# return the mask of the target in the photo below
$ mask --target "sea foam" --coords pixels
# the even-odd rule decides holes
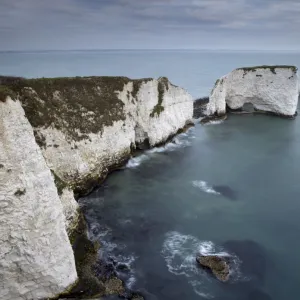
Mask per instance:
[[[221,247],[217,246],[211,241],[202,241],[191,235],[185,235],[175,231],[167,232],[161,253],[165,260],[169,272],[178,276],[185,276],[191,286],[192,286],[195,293],[209,299],[214,297],[208,292],[208,289],[207,283],[213,281],[212,277],[208,275],[206,271],[199,267],[196,261],[197,255],[213,255],[230,257],[232,264],[231,268],[232,272],[233,281],[237,281],[240,277],[239,267],[240,265],[240,260],[233,254],[229,253]]]
[[[220,193],[214,190],[212,186],[211,186],[205,181],[197,180],[192,182],[193,186],[200,189],[204,192],[217,195],[220,195]]]
[[[91,223],[89,232],[91,240],[100,242],[101,246],[98,254],[102,261],[103,261],[112,268],[113,268],[118,277],[122,279],[128,289],[133,289],[136,282],[135,270],[133,266],[137,258],[136,254],[128,251],[126,245],[122,243],[118,243],[114,242],[114,235],[112,230],[108,227],[104,225],[100,225],[99,223]],[[132,221],[126,219],[125,222],[127,223]]]
[[[175,151],[189,146],[191,145],[191,141],[190,140],[194,138],[192,129],[191,128],[188,132],[184,133],[181,134],[172,139],[172,141],[160,147],[155,147],[151,149],[146,151],[141,155],[134,157],[131,158],[128,162],[126,166],[128,168],[136,168],[144,162],[150,159],[155,157],[155,155],[162,153]]]

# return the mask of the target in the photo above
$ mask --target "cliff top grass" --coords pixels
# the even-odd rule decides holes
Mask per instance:
[[[0,100],[5,101],[6,96],[16,97],[21,101],[27,117],[34,128],[46,128],[50,126],[62,131],[66,134],[67,138],[71,140],[78,140],[87,139],[89,133],[97,133],[103,131],[103,127],[112,125],[114,121],[124,120],[125,116],[123,108],[124,104],[118,97],[118,92],[123,91],[124,85],[133,82],[133,89],[131,96],[135,99],[142,83],[144,83],[154,79],[148,78],[133,80],[126,77],[73,77],[51,78],[27,79],[16,77],[8,77],[0,76]]]
[[[0,85],[0,101],[5,102],[6,99],[9,95],[11,98],[15,98],[16,97],[16,93],[11,89],[7,86],[3,85]]]
[[[269,69],[272,73],[276,74],[276,69],[291,69],[295,74],[298,70],[296,66],[288,65],[260,65],[262,66],[244,67],[238,68],[235,70],[242,70],[246,72],[254,72],[258,70],[256,69]]]

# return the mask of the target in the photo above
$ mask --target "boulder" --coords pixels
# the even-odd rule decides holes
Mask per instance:
[[[229,280],[230,273],[230,269],[226,258],[221,256],[214,255],[210,255],[202,256],[202,255],[197,257],[197,261],[202,267],[210,269],[217,279],[223,282],[225,282]]]
[[[125,293],[125,289],[122,281],[119,279],[115,277],[110,279],[106,282],[105,281],[106,295],[111,295],[116,294],[121,295]]]
[[[205,97],[201,98],[194,100],[193,107],[193,118],[197,119],[205,116],[206,108],[207,110],[207,105],[209,101],[209,97]]]

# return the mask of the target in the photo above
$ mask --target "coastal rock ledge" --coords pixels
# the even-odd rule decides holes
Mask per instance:
[[[74,197],[88,191],[104,179],[107,174],[130,158],[132,152],[142,144],[146,144],[151,147],[166,141],[191,122],[193,114],[193,98],[183,89],[173,85],[166,78],[133,80],[123,77],[93,77],[24,79],[20,78],[0,77],[0,241],[0,300],[21,300],[53,298],[70,289],[76,282],[78,277],[75,265],[74,254],[70,242],[72,233],[77,227],[79,216],[79,209]]]
[[[238,111],[243,112],[244,105],[251,104],[255,113],[269,113],[285,117],[294,117],[296,113],[299,92],[297,70],[296,66],[258,66],[256,67],[247,67],[237,69],[217,80],[209,98],[206,114],[209,115],[221,116],[226,113],[226,109],[229,111]]]

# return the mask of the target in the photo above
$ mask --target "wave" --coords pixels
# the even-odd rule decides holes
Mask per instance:
[[[206,181],[202,181],[198,180],[200,181],[194,181],[192,182],[193,186],[198,188],[207,193],[218,195],[222,195],[220,193],[213,189],[213,187],[209,185],[208,184]]]
[[[194,280],[196,281],[190,281],[190,285],[191,284],[193,288],[195,293],[201,297],[207,299],[212,299],[215,297],[211,295],[211,294],[203,292],[203,289],[202,284],[198,283],[200,282],[198,281]]]
[[[221,124],[225,121],[223,120],[214,120],[216,121],[211,121],[204,125],[216,125]]]
[[[209,255],[230,256],[230,254],[226,252],[222,251],[217,251],[215,246],[213,242],[209,241],[200,241],[195,237],[191,235],[185,235],[174,231],[166,234],[166,238],[164,242],[163,247],[162,253],[167,263],[168,268],[170,272],[179,275],[186,275],[190,278],[191,273],[197,274],[201,273],[201,269],[198,266],[196,262],[196,256],[200,254],[201,255]]]
[[[194,139],[194,136],[190,134],[192,133],[192,129],[190,129],[185,133],[179,134],[179,135],[172,139],[172,141],[160,147],[155,147],[149,150],[147,150],[141,155],[134,157],[131,158],[128,162],[126,166],[128,168],[136,168],[144,162],[148,160],[157,154],[162,153],[175,151],[179,149],[187,147],[191,145],[191,143],[190,139]]]
[[[136,282],[137,281],[135,276],[133,275],[132,275],[128,278],[130,279],[127,279],[126,283],[126,287],[131,290],[133,289]]]
[[[175,231],[172,232],[167,232],[161,253],[165,260],[169,272],[178,276],[183,276],[187,278],[188,282],[193,288],[194,292],[199,295],[206,298],[213,298],[213,296],[207,291],[208,287],[207,283],[212,281],[212,277],[204,270],[198,266],[196,259],[197,255],[213,255],[230,257],[230,261],[232,261],[231,272],[230,276],[234,282],[240,278],[240,270],[239,272],[240,261],[236,256],[227,252],[220,247],[217,247],[212,241],[202,241],[191,235],[185,235]]]
[[[146,154],[142,154],[142,155],[131,158],[128,162],[126,166],[128,168],[134,168],[138,167],[141,163],[151,158],[147,155]]]
[[[225,120],[212,120],[206,123],[202,124],[203,126],[216,125],[222,124],[224,121]],[[198,119],[201,121],[203,118]]]
[[[127,288],[131,290],[133,287],[136,281],[135,271],[133,266],[137,258],[137,256],[133,253],[129,253],[126,250],[126,245],[121,243],[115,243],[113,231],[108,227],[104,225],[100,225],[99,223],[91,223],[89,232],[91,240],[100,242],[101,246],[98,254],[101,259],[108,267],[104,269],[103,273],[102,275],[106,276],[105,272],[109,269],[112,274],[116,274],[119,278],[123,280]],[[126,223],[131,221],[129,220],[125,220]]]

